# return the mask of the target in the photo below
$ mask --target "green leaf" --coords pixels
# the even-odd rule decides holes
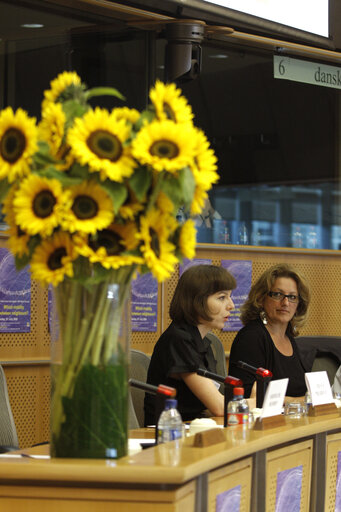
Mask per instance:
[[[78,185],[78,184],[82,183],[83,179],[85,179],[80,176],[71,176],[61,171],[56,170],[54,167],[50,166],[49,167],[40,172],[39,173],[40,176],[45,177],[49,179],[57,179],[62,185],[67,187],[68,186]]]
[[[137,122],[136,123],[136,129],[139,130],[140,130],[145,122],[149,123],[154,120],[155,116],[155,115],[154,111],[150,110],[144,110],[141,114]]]
[[[101,183],[102,188],[107,192],[111,199],[113,203],[114,212],[116,215],[119,209],[125,201],[128,195],[128,191],[126,186],[122,184],[110,181],[111,180],[106,180]]]
[[[117,89],[109,87],[96,87],[91,89],[90,89],[85,93],[86,99],[89,99],[96,96],[103,96],[105,95],[114,96],[124,101],[126,99]]]
[[[179,171],[179,180],[182,190],[182,195],[185,205],[189,205],[192,201],[194,195],[195,187],[195,180],[193,174],[188,166]]]
[[[166,194],[173,203],[176,209],[182,204],[183,200],[183,193],[181,184],[180,180],[172,176],[167,176],[163,181],[161,187],[162,191]]]
[[[151,185],[152,181],[152,175],[146,167],[139,167],[129,179],[128,181],[129,185],[133,191],[139,201],[142,201],[145,197],[148,190]]]
[[[65,420],[61,427],[60,435],[54,439],[52,448],[57,456],[63,457],[77,457],[98,458],[115,457],[112,449],[116,450],[116,458],[126,454],[127,444],[128,384],[128,363],[125,356],[118,350],[116,360],[111,364],[101,367],[97,367],[89,364],[82,367],[76,377],[73,395],[69,397],[63,396],[62,400],[65,416]]]
[[[71,167],[68,173],[70,177],[76,178],[80,178],[83,180],[85,180],[89,179],[90,174],[87,166],[83,166],[79,163],[75,162]]]
[[[80,104],[80,103],[73,100],[68,100],[63,103],[63,109],[65,114],[67,118],[67,124],[66,122],[67,127],[71,124],[72,124],[74,118],[78,117],[82,117],[86,112],[89,108],[85,105]]]
[[[0,181],[0,203],[2,203],[7,194],[10,189],[11,186],[10,185],[8,182],[7,178],[4,179]]]

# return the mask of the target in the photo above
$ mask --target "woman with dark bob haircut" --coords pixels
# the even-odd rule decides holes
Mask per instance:
[[[258,368],[262,367],[270,370],[273,374],[273,379],[289,378],[287,395],[294,397],[301,397],[306,393],[305,370],[299,355],[294,337],[299,334],[299,330],[306,322],[310,299],[310,292],[308,284],[302,275],[288,264],[278,264],[266,270],[252,286],[247,299],[241,308],[241,320],[244,326],[238,333],[232,344],[229,365],[229,373],[243,380],[245,397],[254,396],[253,386],[256,379],[253,375],[239,368],[236,363],[240,360]]]
[[[154,348],[148,372],[147,382],[154,385],[164,384],[176,388],[177,392],[178,409],[184,421],[192,420],[203,415],[207,408],[213,416],[224,416],[224,398],[218,389],[219,385],[213,381],[197,374],[198,368],[204,368],[216,374],[216,365],[210,341],[205,335],[212,329],[222,329],[229,316],[234,304],[231,298],[231,292],[236,286],[236,282],[233,276],[223,267],[199,264],[189,267],[180,277],[171,302],[169,311],[172,322],[159,339]],[[155,424],[155,416],[154,397],[146,392],[145,399],[145,425]]]

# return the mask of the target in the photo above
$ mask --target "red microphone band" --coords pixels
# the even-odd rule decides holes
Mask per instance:
[[[225,384],[228,384],[235,387],[243,387],[243,381],[239,379],[232,376],[227,376],[224,381]]]
[[[157,389],[157,394],[162,395],[169,397],[175,397],[176,395],[177,390],[174,388],[161,384],[160,384]]]
[[[271,371],[267,369],[265,369],[261,367],[259,367],[258,369],[257,367],[256,375],[258,375],[262,377],[263,378],[271,378],[273,375]]]

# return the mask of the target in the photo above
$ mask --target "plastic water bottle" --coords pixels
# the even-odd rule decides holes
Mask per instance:
[[[302,248],[303,246],[303,235],[299,226],[297,226],[292,236],[292,246],[298,248]]]
[[[229,426],[241,424],[248,424],[249,420],[249,407],[247,401],[244,397],[244,388],[240,387],[235,387],[233,390],[233,398],[228,404],[227,418],[227,422]]]
[[[248,233],[247,228],[244,221],[240,227],[239,234],[239,244],[242,245],[247,245],[248,243]]]
[[[158,444],[163,443],[181,438],[183,435],[183,425],[181,416],[177,408],[177,399],[165,399],[165,407],[159,418],[158,425]]]

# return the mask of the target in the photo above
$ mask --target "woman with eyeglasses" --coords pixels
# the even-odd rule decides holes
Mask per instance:
[[[305,370],[299,355],[295,340],[300,328],[305,324],[310,300],[310,292],[308,284],[302,275],[288,264],[278,264],[266,270],[252,286],[247,299],[241,308],[241,320],[244,326],[238,333],[232,344],[229,365],[229,374],[239,378],[243,380],[246,397],[255,396],[255,376],[237,366],[237,361],[242,361],[257,368],[261,367],[270,370],[273,374],[273,379],[289,378],[287,396],[294,397],[302,397],[306,394]]]

